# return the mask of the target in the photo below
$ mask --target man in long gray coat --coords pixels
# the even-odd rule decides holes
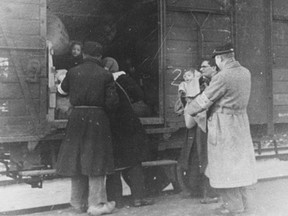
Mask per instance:
[[[205,173],[209,179],[212,187],[218,189],[223,199],[224,205],[215,211],[221,215],[231,215],[244,212],[247,213],[253,212],[253,206],[252,185],[257,182],[255,167],[255,158],[253,145],[250,132],[249,122],[246,110],[250,96],[251,82],[251,76],[249,70],[243,67],[234,59],[234,50],[230,44],[220,47],[213,52],[216,63],[221,71],[213,77],[211,83],[202,93],[186,106],[185,112],[193,116],[200,112],[209,108],[211,114],[208,119],[208,165]]]

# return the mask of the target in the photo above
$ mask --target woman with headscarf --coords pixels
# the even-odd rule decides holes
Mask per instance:
[[[143,99],[144,95],[141,89],[133,79],[123,71],[119,72],[119,66],[115,59],[108,57],[103,59],[103,65],[105,69],[112,73],[117,87],[117,92],[119,95],[119,105],[111,120],[111,125],[113,149],[114,160],[116,169],[121,169],[123,178],[130,187],[133,201],[132,202],[133,206],[138,207],[152,204],[152,201],[144,199],[144,177],[141,162],[148,159],[148,152],[147,137],[144,129],[139,119],[133,110],[132,105],[133,103]],[[115,200],[119,207],[123,206],[122,193],[121,173],[119,171],[107,177],[107,189],[108,199]]]

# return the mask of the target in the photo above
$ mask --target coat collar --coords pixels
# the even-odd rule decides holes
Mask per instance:
[[[226,62],[224,66],[223,70],[226,69],[236,68],[241,66],[239,62],[234,60],[230,60]]]

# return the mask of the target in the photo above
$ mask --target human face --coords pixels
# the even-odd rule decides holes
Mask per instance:
[[[202,72],[203,76],[210,77],[214,76],[212,75],[216,72],[216,68],[215,66],[211,67],[213,66],[210,66],[209,61],[206,60],[202,62],[200,70]]]
[[[81,53],[81,46],[79,44],[75,44],[72,49],[72,56],[75,57],[79,56]]]
[[[183,76],[183,77],[186,82],[191,81],[193,79],[194,75],[192,71],[186,71]]]

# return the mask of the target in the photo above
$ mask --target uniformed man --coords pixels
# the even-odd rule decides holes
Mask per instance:
[[[112,75],[104,70],[100,62],[102,55],[102,46],[96,42],[86,42],[84,45],[84,63],[77,66],[68,71],[63,81],[58,87],[58,92],[63,95],[69,95],[73,108],[68,120],[65,138],[61,146],[57,163],[57,173],[64,176],[68,176],[72,178],[71,204],[75,212],[83,212],[87,211],[90,215],[98,215],[111,213],[115,207],[115,202],[107,202],[106,190],[104,180],[106,174],[114,171],[112,144],[109,121],[107,114],[112,111],[112,108],[116,106],[119,100]]]
[[[220,70],[212,79],[209,85],[202,93],[186,106],[185,113],[189,114],[193,116],[200,112],[209,108],[212,112],[208,120],[208,165],[205,174],[209,179],[212,187],[218,188],[223,199],[224,204],[218,209],[216,209],[216,213],[222,215],[231,215],[244,212],[249,213],[253,212],[252,195],[252,191],[251,186],[257,182],[255,168],[255,158],[253,145],[250,133],[249,121],[246,110],[250,96],[251,82],[251,77],[250,72],[236,61],[234,57],[234,50],[230,43],[218,48],[213,52],[216,63]]]

